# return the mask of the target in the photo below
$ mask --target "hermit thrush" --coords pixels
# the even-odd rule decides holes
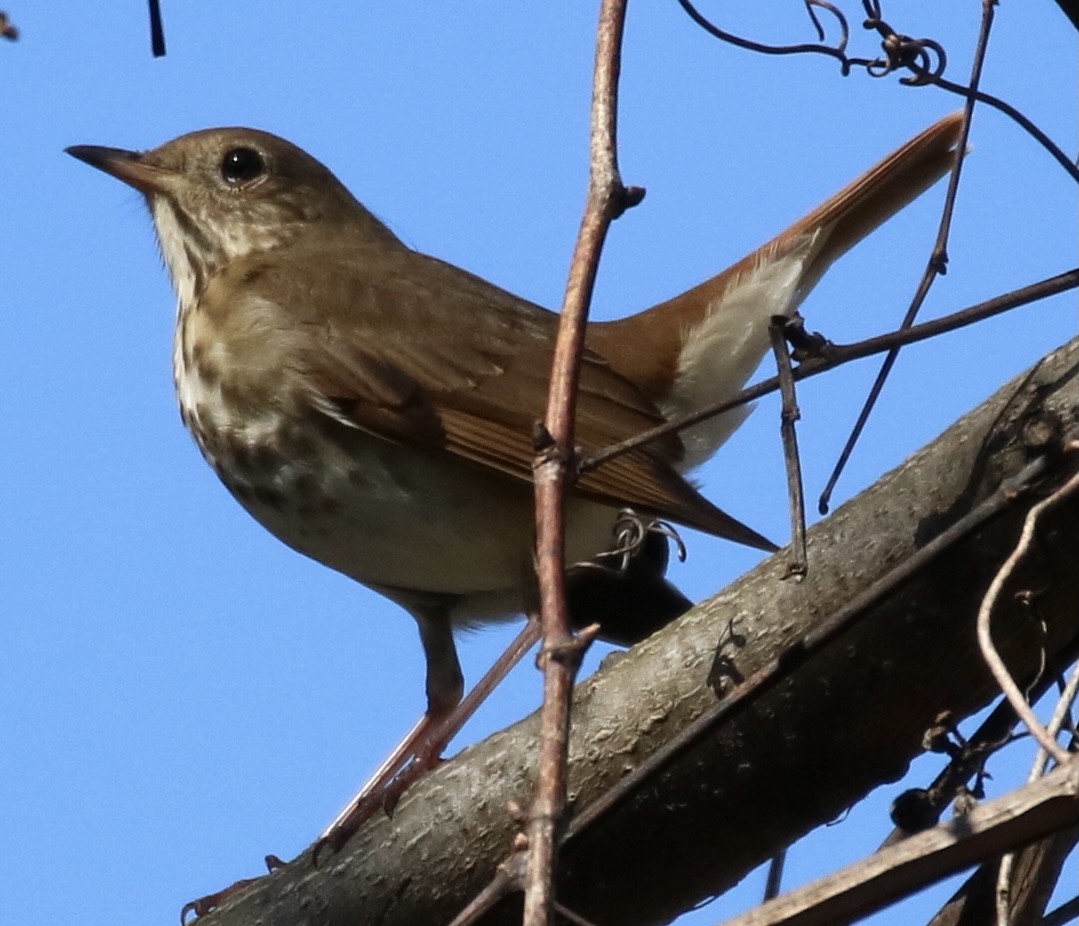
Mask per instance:
[[[240,504],[286,544],[398,601],[417,621],[427,660],[428,722],[443,717],[460,700],[463,685],[452,636],[453,627],[519,613],[531,600],[533,425],[542,416],[558,317],[463,270],[410,249],[355,199],[327,168],[297,147],[272,135],[242,127],[190,133],[144,154],[86,145],[68,151],[145,193],[179,300],[173,368],[182,417],[205,457]],[[716,277],[666,302],[624,320],[589,325],[578,403],[576,439],[587,453],[670,419],[731,397],[741,388],[767,351],[769,318],[792,313],[834,260],[935,182],[951,165],[960,119],[952,115],[928,129],[776,238]],[[567,499],[567,563],[587,563],[610,548],[618,510],[628,508],[766,550],[773,545],[705,500],[682,475],[710,457],[745,415],[729,412],[615,459],[580,478]],[[661,623],[685,607],[685,600],[662,579],[666,556],[652,545],[648,566],[623,572],[636,591],[622,597],[589,593],[588,569],[576,571],[577,602],[587,602],[608,636],[630,639],[653,627],[637,615],[620,625],[620,612],[603,601],[651,600]]]

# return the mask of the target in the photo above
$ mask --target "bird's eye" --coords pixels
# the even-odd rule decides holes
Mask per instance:
[[[261,154],[254,149],[246,147],[236,147],[226,152],[221,164],[221,173],[226,182],[233,184],[239,184],[249,182],[261,176],[265,171],[265,163]]]

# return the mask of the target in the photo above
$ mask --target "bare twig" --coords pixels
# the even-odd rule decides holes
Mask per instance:
[[[880,2],[863,1],[867,16],[863,27],[877,32],[881,37],[885,58],[850,57],[846,53],[850,36],[847,20],[837,8],[820,0],[807,0],[811,20],[823,44],[823,31],[813,11],[814,6],[825,9],[834,16],[840,27],[840,38],[833,45],[807,44],[772,46],[748,40],[721,29],[707,19],[687,0],[679,0],[684,10],[700,27],[718,39],[748,50],[773,55],[816,53],[839,60],[842,75],[847,77],[853,68],[862,68],[872,77],[883,77],[899,70],[909,70],[912,76],[899,79],[901,84],[914,87],[931,85],[992,107],[1006,115],[1027,132],[1054,157],[1060,166],[1079,183],[1079,167],[1039,128],[1027,117],[1006,101],[977,89],[955,83],[943,77],[946,61],[943,46],[927,38],[916,39],[900,34],[881,18]],[[1074,0],[1056,0],[1075,25],[1079,3]]]
[[[519,883],[523,880],[523,871],[519,871],[522,854],[515,852],[508,861],[501,864],[492,880],[455,916],[448,926],[472,926],[504,896],[519,887]]]
[[[1053,493],[1032,507],[1027,515],[1019,541],[992,581],[983,599],[977,618],[977,637],[984,660],[1017,714],[1044,750],[1060,765],[1067,761],[1069,755],[1034,715],[1024,695],[1012,677],[995,648],[991,634],[991,616],[1002,589],[1019,563],[1030,549],[1038,519],[1044,511],[1079,488],[1078,472]],[[1079,449],[1079,444],[1072,443],[1067,449],[1073,452]]]
[[[776,316],[771,321],[769,332],[776,361],[782,398],[781,417],[781,433],[787,477],[792,538],[791,555],[785,576],[805,576],[808,568],[806,547],[804,494],[795,425],[800,416],[795,394],[790,355],[784,333],[784,329],[789,320],[784,316]]]
[[[964,156],[967,149],[974,106],[974,100],[968,96],[964,110],[964,118],[959,138],[956,144],[955,160],[950,176],[936,239],[922,279],[898,330],[905,330],[911,327],[938,275],[945,273],[948,259],[947,244]],[[848,438],[830,475],[818,501],[818,509],[821,514],[827,513],[832,493],[876,404],[901,349],[896,345],[886,355]],[[980,32],[971,72],[970,87],[976,92],[979,85],[993,19],[995,0],[983,0],[983,13]]]
[[[1032,843],[1016,853],[1015,885],[1009,910],[1009,926],[1047,926],[1042,916],[1052,893],[1060,878],[1061,870],[1079,838],[1079,826],[1072,826]],[[928,922],[927,926],[968,926],[992,923],[994,900],[994,881],[999,865],[998,860],[990,857],[979,866]]]
[[[528,824],[529,862],[523,922],[528,926],[545,926],[552,921],[555,908],[553,881],[559,831],[566,800],[566,769],[572,685],[584,650],[591,638],[587,631],[574,640],[567,612],[563,569],[564,555],[563,497],[572,457],[577,384],[588,310],[602,248],[610,223],[643,196],[643,191],[627,191],[619,176],[616,147],[617,91],[626,0],[605,0],[600,11],[593,88],[589,195],[570,269],[554,356],[544,436],[535,468],[537,535],[537,567],[544,638],[542,654],[544,686],[537,790]]]
[[[574,926],[596,926],[591,921],[586,919],[563,905],[556,902],[555,907],[556,912],[563,918]]]
[[[1016,854],[1009,853],[1001,859],[996,885],[995,902],[998,923],[1007,926],[1014,905],[1012,895],[1013,870],[1016,864]],[[1079,691],[1079,666],[1076,666],[1059,699],[1053,715],[1046,729],[1049,736],[1055,740],[1068,718]],[[1040,747],[1028,777],[1028,782],[1034,782],[1044,774],[1050,754],[1044,749]]]
[[[1012,105],[997,97],[979,90],[975,91],[937,75],[923,73],[925,82],[957,95],[972,99],[997,110],[1008,117],[1034,138],[1070,176],[1074,182],[1079,183],[1079,166],[1072,162],[1064,151],[1042,130],[1031,120]]]
[[[875,0],[862,0],[867,12],[866,28],[874,29],[881,34],[885,49],[904,49],[903,53],[889,53],[888,68],[876,71],[872,65],[866,70],[878,77],[900,68],[909,70],[914,76],[900,79],[900,83],[914,87],[932,85],[970,100],[975,100],[996,109],[1009,117],[1044,147],[1071,176],[1074,181],[1079,182],[1079,167],[1039,128],[1028,118],[1009,103],[982,91],[976,86],[966,86],[954,83],[944,77],[943,48],[927,39],[916,40],[900,35],[880,18],[880,3]],[[925,47],[932,47],[935,56],[941,59],[931,67],[928,56],[920,53]]]
[[[160,0],[148,0],[152,51],[153,57],[163,57],[166,53],[166,47],[160,8]]]
[[[1079,916],[1079,897],[1074,897],[1046,915],[1042,922],[1041,926],[1064,926],[1069,923]]]
[[[18,40],[19,35],[19,31],[11,21],[5,12],[0,11],[0,37],[12,41]]]
[[[1079,696],[1079,664],[1073,668],[1071,677],[1061,693],[1047,729],[1051,736],[1056,737],[1068,722],[1071,709]],[[1044,774],[1049,758],[1048,753],[1040,748],[1027,781],[1033,781]]]
[[[796,382],[820,374],[849,362],[887,351],[895,346],[911,344],[959,329],[1020,306],[1061,293],[1079,286],[1079,267],[935,320],[847,345],[830,343],[824,352],[802,363],[791,372]],[[758,399],[779,389],[779,377],[771,377],[743,390],[733,399],[704,408],[690,415],[675,419],[585,457],[579,463],[581,471],[591,470],[612,459],[671,432],[677,432],[709,418]]]
[[[1057,4],[1068,18],[1074,27],[1079,31],[1079,0],[1056,0]]]
[[[1002,747],[1013,741],[1012,731],[1018,721],[1010,702],[1002,697],[998,704],[965,742],[951,754],[949,763],[925,789],[915,789],[914,796],[917,800],[914,819],[909,821],[895,820],[900,808],[893,804],[893,820],[898,826],[884,841],[884,846],[908,837],[912,834],[937,823],[942,812],[972,777],[979,774],[987,759]],[[1029,690],[1028,697],[1031,703],[1036,703],[1054,683],[1051,673],[1042,673]],[[897,803],[912,792],[907,791],[897,799]],[[900,827],[901,822],[909,824]]]
[[[768,901],[778,897],[781,891],[783,875],[787,853],[787,849],[783,849],[772,856],[769,863],[763,900]]]
[[[1072,763],[1045,777],[973,810],[959,824],[953,820],[891,846],[847,868],[725,922],[725,926],[809,926],[846,922],[867,914],[923,886],[978,861],[1025,844],[1079,822],[1079,764]]]

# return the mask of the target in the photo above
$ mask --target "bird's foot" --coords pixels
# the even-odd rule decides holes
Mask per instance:
[[[425,754],[421,749],[412,757],[411,761],[390,780],[377,789],[371,788],[362,791],[315,842],[312,851],[313,863],[317,868],[325,853],[336,854],[359,830],[366,823],[380,811],[391,818],[398,803],[408,789],[430,771],[439,766],[443,761],[439,754]]]
[[[199,898],[184,905],[181,910],[180,917],[181,926],[185,926],[210,912],[232,897],[242,892],[253,884],[264,879],[267,875],[260,875],[252,878],[240,879],[222,890]],[[271,854],[264,857],[268,875],[283,867],[287,864],[275,855]],[[194,919],[188,920],[188,914],[194,914]]]

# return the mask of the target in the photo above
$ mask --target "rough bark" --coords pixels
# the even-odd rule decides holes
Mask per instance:
[[[1049,356],[1027,381],[1020,377],[809,533],[809,574],[805,582],[783,581],[784,557],[779,554],[632,651],[614,658],[576,691],[570,761],[570,799],[583,809],[717,702],[707,681],[719,642],[733,674],[748,677],[781,657],[781,680],[732,711],[715,730],[627,801],[565,846],[558,886],[560,902],[598,925],[665,923],[701,898],[724,891],[776,850],[841,812],[876,786],[898,780],[921,749],[922,735],[942,710],[962,719],[998,695],[977,652],[973,618],[990,579],[1012,549],[1025,513],[1076,461],[1055,451],[1079,432],[1079,340]],[[337,855],[314,869],[307,854],[204,919],[205,926],[378,923],[393,926],[446,923],[486,884],[507,853],[516,827],[504,809],[511,799],[526,808],[532,795],[535,716],[467,750],[414,787],[389,819],[374,820]],[[996,643],[1017,678],[1031,675],[1043,649],[1050,655],[1074,652],[1079,632],[1075,603],[1079,598],[1079,504],[1072,498],[1047,514],[1038,542],[993,619]],[[1016,492],[994,517],[940,552],[882,596],[871,592],[927,544],[1040,454],[1046,457],[1046,476],[1034,490]],[[805,653],[800,643],[844,609],[855,617],[824,645]],[[483,923],[512,923],[519,915],[519,899],[506,899]],[[1016,602],[1013,591],[1036,590],[1035,608]]]
[[[1062,826],[1073,826],[1079,819],[1079,764],[1072,762],[1065,766],[925,831],[896,842],[848,866],[725,921],[724,926],[833,926],[851,923],[981,860],[997,857],[1019,845],[1032,843],[1045,833],[1057,833]],[[1060,871],[1044,868],[1045,882],[1031,869],[1019,872],[1012,898],[1020,903],[1009,908],[1013,915],[1007,926],[1034,926],[1041,918],[1026,918],[1034,912],[1021,896],[1032,873],[1038,885],[1030,884],[1036,894],[1046,894],[1039,902],[1044,903]],[[987,926],[994,923],[991,883],[989,915],[963,922],[965,926]]]
[[[1037,926],[1042,920],[1067,858],[1079,842],[1079,827],[1073,826],[1050,837],[1029,845],[1017,855],[1012,881],[1012,901],[1010,912],[1012,926]],[[927,926],[978,926],[995,922],[995,896],[1000,858],[979,866],[963,885],[930,922]]]

